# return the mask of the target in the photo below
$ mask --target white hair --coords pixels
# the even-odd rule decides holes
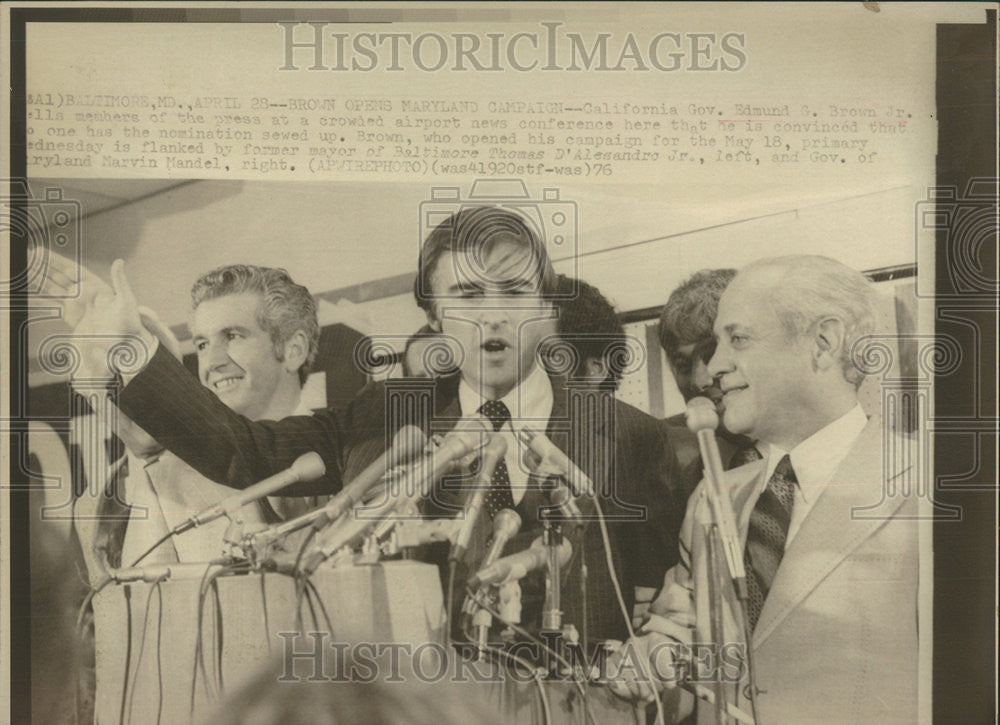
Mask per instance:
[[[789,333],[796,336],[811,334],[816,324],[828,317],[838,318],[843,324],[845,333],[841,353],[841,364],[845,379],[856,387],[860,386],[866,374],[854,361],[852,353],[858,340],[875,330],[878,304],[878,294],[871,283],[863,274],[831,258],[818,255],[790,255],[757,260],[741,270],[739,276],[752,269],[773,269],[780,272],[780,279],[771,287],[770,302],[777,317]]]

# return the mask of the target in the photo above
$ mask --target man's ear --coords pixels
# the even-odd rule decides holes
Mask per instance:
[[[437,317],[432,304],[431,308],[425,309],[425,313],[428,324],[428,326],[436,332],[441,332],[441,324]]]
[[[309,347],[309,340],[304,330],[297,330],[288,339],[284,344],[283,353],[283,365],[286,371],[293,373],[297,373],[299,369],[306,361],[308,357]]]
[[[839,366],[846,335],[844,323],[839,318],[831,317],[822,319],[816,324],[813,339],[813,361],[814,369],[825,370],[834,366]]]

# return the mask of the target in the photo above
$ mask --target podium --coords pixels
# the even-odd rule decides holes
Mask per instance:
[[[158,584],[141,582],[104,588],[94,599],[96,672],[95,722],[99,725],[160,723],[166,725],[212,722],[227,697],[265,675],[269,684],[286,680],[301,682],[314,675],[318,687],[337,687],[338,674],[331,669],[334,646],[349,647],[358,643],[409,645],[413,654],[428,650],[428,643],[445,652],[445,611],[437,566],[405,560],[317,571],[311,578],[326,613],[315,602],[316,623],[305,601],[302,605],[303,637],[297,628],[295,579],[279,574],[245,573],[217,578],[204,597],[199,644],[198,619],[199,593],[207,565],[186,564],[171,566],[171,578]],[[587,703],[571,681],[543,682],[551,717],[547,722],[535,683],[508,677],[493,680],[465,681],[461,686],[496,710],[499,721],[546,725],[646,725],[644,711],[616,698],[605,686],[587,685]],[[400,663],[399,681],[409,679],[405,655]],[[283,666],[283,656],[294,650],[295,662]]]
[[[205,565],[175,565],[170,579],[157,584],[141,582],[108,587],[94,598],[96,677],[95,722],[99,724],[196,723],[218,707],[218,701],[250,680],[262,668],[274,665],[287,645],[299,651],[312,646],[329,649],[334,642],[444,643],[445,612],[437,566],[411,561],[388,561],[375,564],[317,571],[311,578],[327,614],[316,604],[316,627],[307,604],[303,601],[303,629],[316,635],[297,637],[295,580],[285,575],[252,573],[218,577],[204,598],[200,645],[204,671],[195,658],[198,648],[198,601]]]

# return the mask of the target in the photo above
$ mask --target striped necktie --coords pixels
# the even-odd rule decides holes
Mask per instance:
[[[786,454],[779,462],[766,487],[758,499],[750,517],[745,552],[745,561],[747,573],[749,619],[751,631],[755,628],[768,593],[782,559],[790,524],[797,478],[791,464],[790,457]]]

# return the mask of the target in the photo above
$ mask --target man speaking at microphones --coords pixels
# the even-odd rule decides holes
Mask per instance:
[[[705,478],[690,498],[681,534],[681,560],[668,574],[632,651],[650,659],[652,682],[622,668],[612,688],[626,697],[649,697],[653,688],[675,685],[684,651],[702,654],[687,660],[690,682],[721,683],[729,705],[751,714],[745,643],[749,643],[756,687],[756,716],[761,723],[916,723],[918,642],[917,591],[918,559],[916,487],[902,485],[910,464],[897,454],[910,448],[862,410],[857,391],[865,375],[856,365],[859,341],[874,330],[877,296],[863,275],[830,258],[804,255],[761,260],[741,270],[722,295],[715,324],[718,346],[708,366],[725,395],[724,423],[730,431],[755,438],[763,458],[721,473],[721,465],[706,466],[706,476],[719,471],[718,482]],[[708,645],[724,648],[714,653],[716,663],[726,647],[740,647],[739,667],[702,672]],[[725,556],[727,538],[734,539],[745,570],[744,582],[733,586]],[[727,525],[708,495],[713,488],[729,499],[733,515]],[[698,722],[714,722],[714,705],[698,700]],[[712,527],[721,529],[720,556],[710,556]],[[746,624],[735,592],[745,589]]]
[[[554,333],[555,276],[540,233],[530,219],[504,207],[469,205],[445,218],[427,234],[419,258],[414,294],[432,329],[458,344],[459,372],[433,380],[433,408],[423,420],[413,420],[409,412],[387,419],[387,387],[380,382],[367,387],[344,411],[326,410],[311,416],[254,422],[230,410],[213,395],[193,384],[171,357],[158,349],[146,366],[125,387],[120,398],[122,410],[191,466],[211,479],[240,489],[287,466],[300,454],[314,449],[323,457],[327,472],[320,488],[333,493],[379,456],[397,428],[413,422],[428,434],[441,434],[463,417],[484,415],[495,433],[507,441],[507,451],[492,473],[481,520],[465,558],[471,574],[482,556],[495,513],[507,507],[517,511],[524,523],[504,553],[527,548],[541,531],[540,510],[548,505],[548,497],[533,480],[518,433],[525,425],[548,433],[590,478],[608,513],[612,553],[627,608],[631,611],[636,587],[658,587],[666,570],[676,559],[676,516],[664,509],[664,444],[653,418],[628,415],[628,427],[587,419],[588,411],[570,405],[565,381],[548,375],[538,361],[539,342]],[[596,522],[585,525],[585,546],[572,546],[577,555],[565,568],[565,621],[588,628],[592,640],[621,637],[625,630]],[[93,311],[90,328],[118,334],[144,334],[133,311],[135,300],[123,276],[118,274],[115,297]],[[425,506],[427,514],[454,516],[468,492],[443,485],[434,491]],[[541,572],[525,583],[523,625],[537,626],[543,577]],[[586,603],[581,598],[581,561],[585,556],[588,572]],[[292,490],[299,493],[318,490],[316,484]],[[626,404],[612,401],[617,410]]]

